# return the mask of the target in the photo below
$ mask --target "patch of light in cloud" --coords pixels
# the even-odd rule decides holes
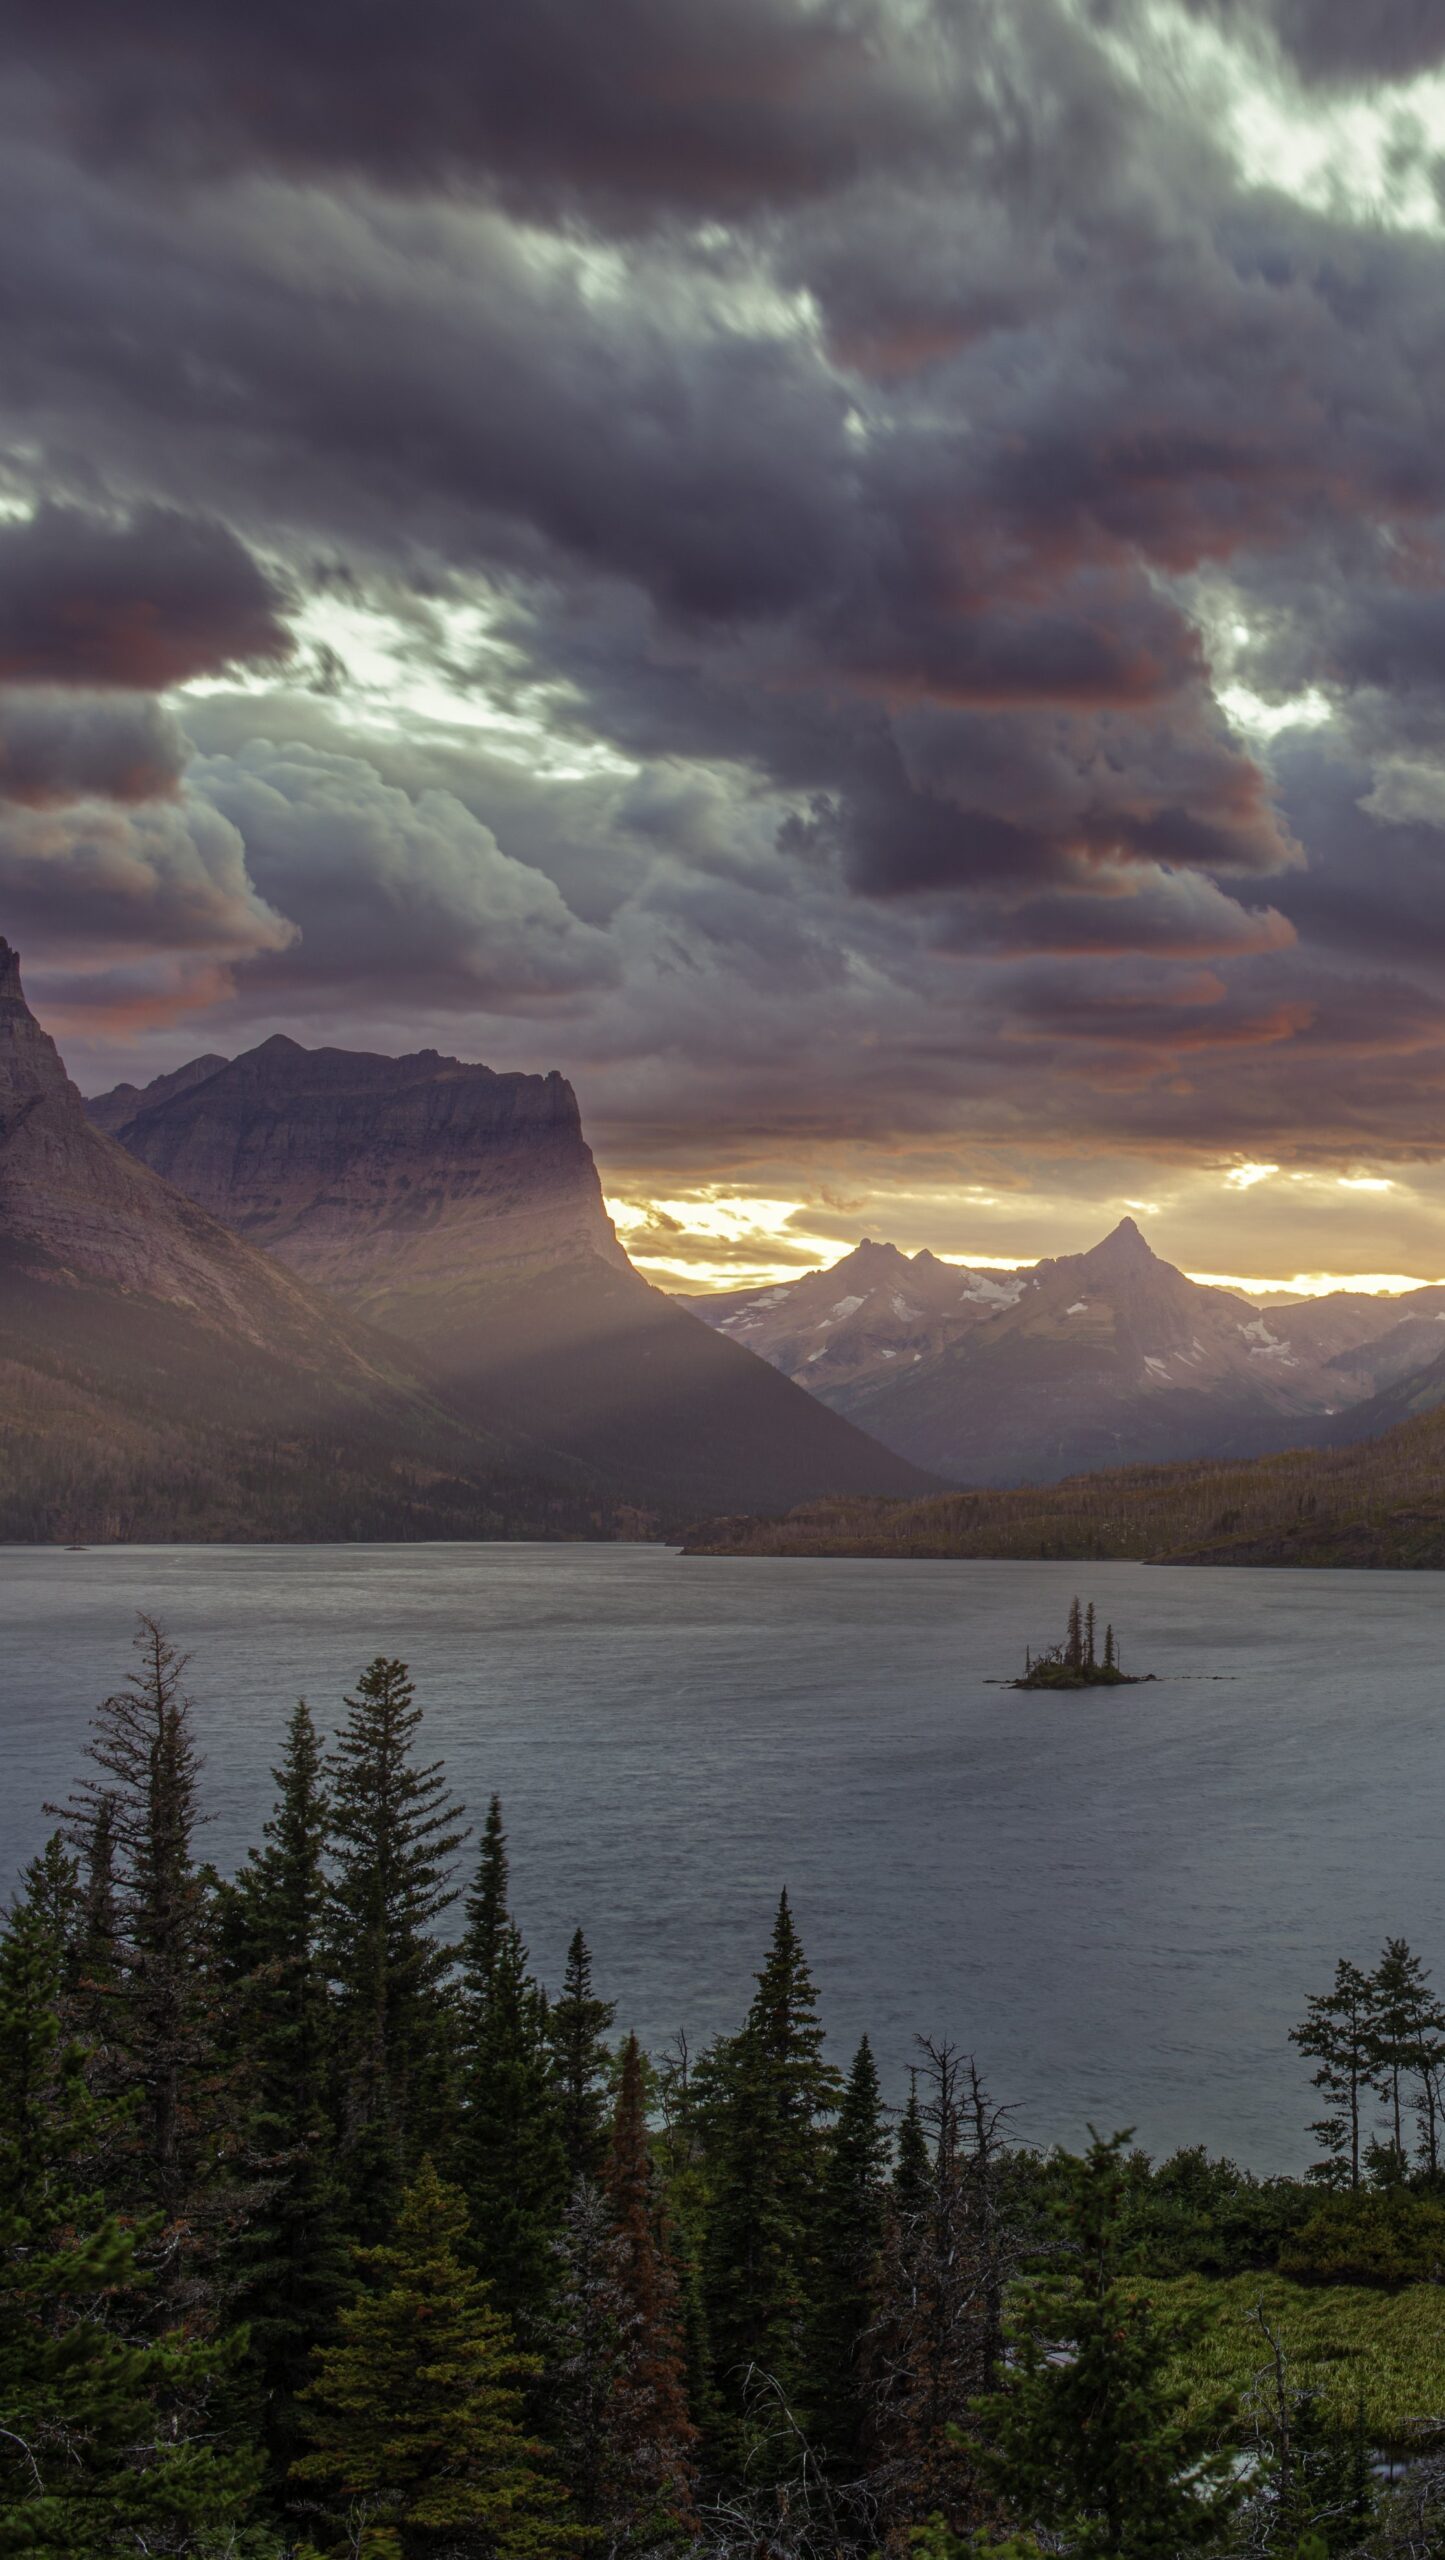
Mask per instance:
[[[330,699],[336,718],[359,732],[390,735],[422,724],[485,735],[489,748],[555,780],[602,772],[633,774],[639,768],[604,745],[556,737],[547,726],[545,689],[518,699],[484,607],[473,604],[429,603],[427,616],[439,636],[431,646],[420,648],[416,631],[402,618],[373,605],[326,594],[311,596],[291,620],[302,651],[321,652],[341,663]],[[262,697],[276,688],[275,674],[196,679],[180,690],[183,696],[246,691]]]
[[[1328,699],[1316,687],[1280,703],[1272,703],[1241,684],[1233,683],[1218,689],[1216,698],[1237,726],[1265,737],[1273,737],[1286,729],[1317,727],[1331,720],[1332,712]]]
[[[1246,1190],[1278,1173],[1281,1169],[1277,1163],[1245,1161],[1227,1170],[1224,1179],[1229,1186],[1238,1190]]]
[[[1285,63],[1200,16],[1157,6],[1143,23],[1133,17],[1100,38],[1118,70],[1147,97],[1170,87],[1186,111],[1209,126],[1247,186],[1283,193],[1318,212],[1387,227],[1439,233],[1445,226],[1431,177],[1433,160],[1445,135],[1445,74],[1431,71],[1365,95],[1328,98],[1304,90]]]
[[[1391,1179],[1375,1176],[1355,1175],[1336,1177],[1338,1186],[1353,1191],[1369,1193],[1388,1193],[1394,1190],[1395,1184]]]

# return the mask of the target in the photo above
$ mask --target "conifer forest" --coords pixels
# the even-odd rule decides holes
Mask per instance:
[[[1343,1959],[1293,2030],[1313,2159],[1298,2178],[1264,2178],[1197,2148],[1151,2162],[1121,2126],[1086,2128],[1077,2150],[1028,2145],[978,2057],[925,2030],[893,2087],[869,2044],[830,2055],[797,1917],[782,1892],[744,2016],[711,2046],[644,2052],[596,1980],[583,1926],[549,1971],[513,1919],[503,1806],[456,1802],[404,1663],[379,1657],[358,1678],[334,1734],[299,1703],[279,1733],[273,1812],[234,1875],[206,1863],[206,1782],[181,1660],[160,1625],[143,1620],[132,1671],[95,1711],[86,1760],[4,1915],[0,1955],[0,2555],[82,2560],[585,2560],[1182,2560],[1182,2554],[1416,2560],[1445,2549],[1445,2022],[1422,1958],[1396,1938],[1372,1962]]]

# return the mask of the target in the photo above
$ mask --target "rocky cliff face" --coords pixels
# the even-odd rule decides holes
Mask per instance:
[[[246,1249],[225,1226],[158,1180],[114,1140],[92,1125],[55,1047],[24,1001],[17,952],[0,940],[0,1241],[11,1255],[43,1256],[58,1277],[91,1281],[181,1307],[220,1329],[257,1343],[298,1327],[304,1334],[317,1320],[289,1276]]]
[[[144,1090],[118,1112],[123,1088],[88,1105],[92,1120],[114,1131],[131,1154],[310,1281],[344,1291],[351,1303],[381,1317],[399,1295],[441,1299],[482,1279],[506,1283],[586,1253],[616,1268],[628,1268],[605,1209],[572,1087],[559,1075],[504,1074],[427,1051],[397,1059],[330,1049],[311,1051],[280,1035],[230,1062],[200,1062]]]

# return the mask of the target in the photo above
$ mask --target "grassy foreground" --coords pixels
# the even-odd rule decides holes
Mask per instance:
[[[1299,2284],[1266,2272],[1221,2279],[1190,2276],[1163,2282],[1141,2279],[1141,2288],[1170,2310],[1205,2309],[1215,2318],[1186,2361],[1198,2404],[1208,2406],[1224,2392],[1246,2399],[1255,2381],[1271,2367],[1271,2350],[1255,2315],[1258,2307],[1285,2351],[1292,2385],[1318,2391],[1326,2424],[1350,2432],[1363,2394],[1365,2432],[1371,2444],[1398,2451],[1445,2432],[1445,2287],[1421,2283],[1396,2292],[1356,2286]]]

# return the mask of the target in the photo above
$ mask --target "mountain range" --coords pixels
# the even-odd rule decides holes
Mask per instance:
[[[892,1448],[954,1483],[1004,1486],[1055,1481],[1085,1470],[1200,1457],[1234,1457],[1367,1435],[1445,1398],[1445,1288],[1427,1287],[1390,1299],[1354,1292],[1259,1306],[1227,1290],[1198,1284],[1154,1253],[1131,1217],[1091,1250],[1009,1272],[965,1266],[868,1239],[830,1269],[762,1289],[689,1302],[731,1339],[745,1343]]]
[[[914,1492],[931,1480],[650,1288],[631,1267],[608,1222],[571,1091],[562,1078],[503,1077],[432,1054],[394,1061],[273,1041],[235,1062],[214,1057],[86,1106],[25,1001],[16,952],[0,946],[0,1539],[645,1535],[703,1508],[784,1505],[823,1490]]]

